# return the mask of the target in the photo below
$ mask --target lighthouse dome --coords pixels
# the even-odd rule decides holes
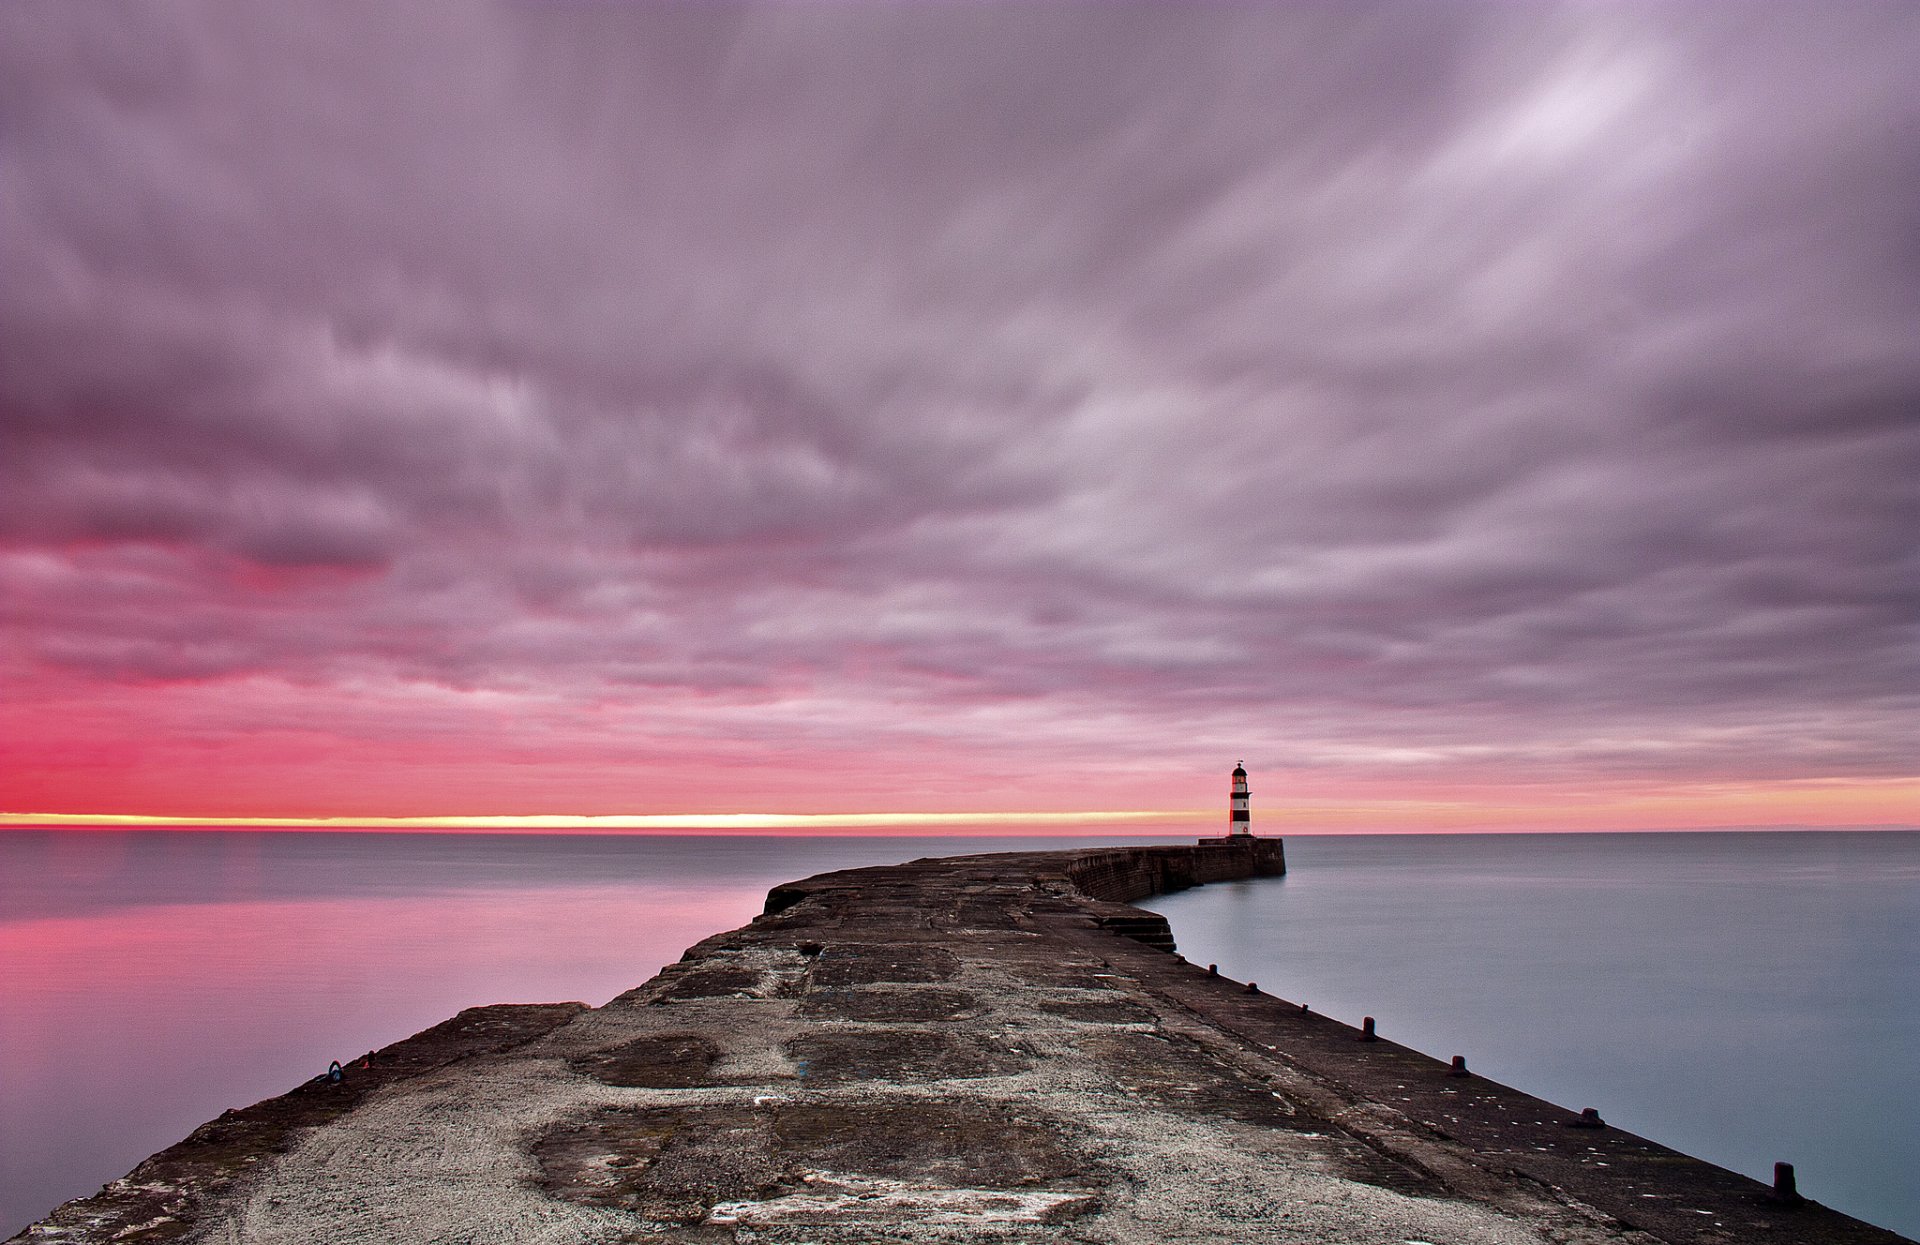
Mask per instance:
[[[1243,778],[1247,777],[1247,772],[1242,765],[1237,764],[1231,776],[1235,778]]]

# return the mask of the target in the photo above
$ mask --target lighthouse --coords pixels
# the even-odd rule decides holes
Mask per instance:
[[[1232,784],[1230,794],[1230,814],[1228,832],[1229,836],[1244,836],[1251,837],[1248,781],[1244,763],[1238,763],[1232,772]]]

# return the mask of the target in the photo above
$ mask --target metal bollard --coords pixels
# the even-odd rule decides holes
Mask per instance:
[[[1774,1166],[1774,1181],[1771,1200],[1780,1205],[1791,1207],[1801,1205],[1804,1199],[1798,1194],[1794,1166],[1787,1162],[1776,1162]]]
[[[1376,1024],[1375,1018],[1367,1015],[1363,1020],[1360,1040],[1364,1042],[1372,1042],[1377,1041]]]
[[[1465,1057],[1457,1054],[1452,1057],[1450,1068],[1447,1075],[1454,1077],[1465,1077],[1471,1075],[1467,1069]]]

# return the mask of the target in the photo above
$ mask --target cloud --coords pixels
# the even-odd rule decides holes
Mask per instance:
[[[118,705],[137,724],[163,684],[265,680],[357,739],[423,687],[519,699],[555,757],[623,741],[638,768],[675,741],[762,740],[788,782],[829,754],[852,783],[915,749],[947,749],[1014,786],[1113,758],[1166,775],[1225,751],[1300,770],[1725,777],[1904,774],[1914,678],[1920,300],[1911,6],[1791,5],[1122,7],[422,6],[297,11],[189,4],[104,16],[27,4],[6,11],[0,235],[0,590],[25,703]],[[177,728],[237,738],[247,727],[197,711]],[[481,750],[501,746],[485,718],[448,710]]]

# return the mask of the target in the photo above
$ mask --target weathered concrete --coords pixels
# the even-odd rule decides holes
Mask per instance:
[[[1559,1243],[1639,1242],[1897,1242],[1904,1239],[1814,1205],[1776,1206],[1764,1186],[1522,1094],[1256,992],[1178,959],[1164,921],[1123,901],[1198,882],[1282,871],[1278,840],[969,857],[829,874],[773,889],[761,919],[703,942],[653,980],[597,1010],[571,1005],[477,1008],[325,1080],[212,1122],[120,1181],[16,1236],[15,1241],[461,1242],[808,1241]]]

